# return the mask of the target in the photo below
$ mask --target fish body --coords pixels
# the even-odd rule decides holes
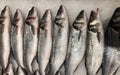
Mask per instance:
[[[10,63],[3,74],[4,75],[14,75],[13,67],[14,66]]]
[[[38,48],[39,46],[38,51],[38,60],[39,64],[40,72],[41,75],[45,75],[45,71],[49,61],[52,47],[52,33],[53,35],[52,30],[52,20],[51,11],[50,10],[46,10],[45,14],[44,14],[40,24],[39,40]]]
[[[104,48],[104,36],[103,27],[102,23],[100,19],[99,11],[97,9],[97,12],[93,11],[91,13],[88,25],[87,38],[86,57],[85,55],[86,61],[87,75],[96,75],[99,70],[101,67],[102,62],[103,58]]]
[[[68,42],[69,28],[68,16],[65,8],[63,8],[65,7],[61,5],[58,11],[57,15],[55,19],[54,31],[54,35],[53,39],[54,37],[53,44],[52,53],[50,63],[50,71],[49,75],[55,75],[60,68],[64,62],[66,57],[67,49]]]
[[[76,70],[78,66],[81,62],[84,56],[84,55],[86,48],[86,41],[87,27],[87,19],[86,14],[84,10],[82,10],[74,22],[71,29],[70,37],[68,50],[70,51],[66,61],[66,66],[65,64],[66,68],[66,75],[74,75],[74,71]]]
[[[33,8],[29,11],[28,16],[26,20],[26,22],[24,32],[24,44],[25,56],[25,60],[26,68],[28,73],[33,73],[32,66],[33,65],[31,65],[37,53],[37,49],[38,39],[38,24],[39,22],[38,15],[37,11],[35,7],[31,7]]]
[[[10,30],[10,23],[11,25],[10,20],[10,14],[9,7],[5,6],[5,8],[1,11],[0,24],[0,46],[1,50],[0,54],[0,58],[1,62],[0,60],[1,64],[2,67],[4,71],[5,68],[6,70],[6,68],[8,64],[10,52],[10,32],[9,34]]]
[[[13,53],[13,55],[15,59],[18,64],[19,65],[24,68],[23,57],[23,31],[24,23],[22,14],[20,10],[18,8],[15,13],[13,23],[11,29],[11,45]]]
[[[105,33],[105,41],[106,39],[105,46],[104,58],[103,63],[103,75],[115,75],[115,74],[119,68],[120,66],[120,7],[118,7],[115,11],[109,23]]]

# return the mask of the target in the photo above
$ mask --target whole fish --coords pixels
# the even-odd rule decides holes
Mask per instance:
[[[3,74],[4,75],[14,75],[13,67],[14,66],[10,63]]]
[[[2,65],[3,70],[6,69],[6,68],[8,64],[10,52],[10,27],[11,23],[10,18],[10,12],[9,7],[5,6],[5,8],[1,11],[0,20],[0,50],[1,48],[0,57],[1,62],[0,60],[1,63],[1,67]]]
[[[23,59],[23,29],[24,23],[22,14],[20,10],[18,8],[15,13],[13,23],[11,29],[11,43],[13,55],[15,59],[18,64],[19,65],[24,68]]]
[[[66,60],[66,66],[65,64],[66,70],[66,75],[74,75],[74,71],[76,70],[78,66],[81,62],[84,56],[84,55],[86,48],[86,41],[87,27],[87,18],[86,14],[84,10],[82,10],[77,17],[72,26],[70,36],[69,45],[68,49],[70,52],[67,58],[69,60]]]
[[[40,75],[38,70],[36,70],[34,74],[35,75]]]
[[[86,58],[85,56],[86,60],[86,65],[87,71],[87,75],[96,75],[99,70],[101,67],[103,57],[104,49],[104,32],[102,23],[100,19],[99,9],[97,9],[97,12],[93,11],[91,13],[88,25],[88,27],[87,31],[88,29],[87,34],[87,45],[86,49],[87,47],[86,54]]]
[[[35,7],[31,7],[33,8],[29,11],[28,16],[26,19],[26,22],[24,32],[24,43],[25,57],[26,68],[28,72],[29,73],[33,73],[32,69],[32,65],[31,65],[33,61],[34,60],[37,53],[37,49],[38,39],[38,27],[39,23],[38,25],[39,22],[38,15],[37,11]]]
[[[54,32],[53,48],[51,58],[49,75],[55,75],[60,68],[64,62],[66,57],[67,49],[68,40],[69,30],[69,24],[67,12],[64,6],[62,5],[61,5],[58,11],[57,15],[55,19]]]
[[[22,67],[19,66],[17,69],[17,71],[16,75],[26,75],[26,74]]]
[[[115,74],[119,68],[120,66],[120,7],[118,7],[115,11],[110,21],[106,30],[105,37],[106,42],[105,45],[104,59],[103,64],[103,75],[115,75]]]
[[[40,72],[41,75],[45,75],[45,71],[49,61],[50,57],[50,55],[52,47],[52,33],[53,35],[52,30],[52,20],[51,11],[50,10],[46,10],[45,14],[43,15],[40,25],[40,29],[41,27],[39,34],[40,32],[39,37],[38,52],[38,60],[39,64]]]

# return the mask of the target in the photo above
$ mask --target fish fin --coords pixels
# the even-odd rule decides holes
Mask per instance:
[[[82,32],[81,29],[79,32],[78,39],[79,42]]]
[[[97,36],[99,44],[101,40],[101,32],[97,31]]]
[[[32,24],[31,27],[31,29],[34,36],[35,34],[35,28]]]
[[[0,24],[0,33],[3,33],[4,31],[4,24]]]
[[[45,30],[45,37],[46,39],[47,35],[48,30],[46,28]]]

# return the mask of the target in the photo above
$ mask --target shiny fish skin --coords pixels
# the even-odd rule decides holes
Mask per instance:
[[[51,11],[50,10],[46,10],[46,11],[42,18],[40,25],[40,30],[39,34],[40,32],[39,37],[38,52],[38,60],[39,64],[40,72],[41,75],[45,75],[45,70],[48,64],[50,57],[50,55],[52,47],[52,33],[53,35],[52,30],[52,20]]]
[[[26,64],[26,68],[28,72],[29,73],[31,73],[29,74],[33,73],[32,69],[32,65],[31,65],[36,55],[37,51],[38,37],[38,24],[39,22],[38,15],[37,11],[35,7],[31,7],[33,8],[29,11],[28,16],[26,19],[26,21],[24,33],[24,43],[25,57],[25,62],[26,60],[25,64],[26,62],[25,66]]]
[[[14,75],[13,67],[14,66],[10,63],[6,69],[5,73],[2,74],[4,75]]]
[[[15,13],[13,23],[11,29],[11,45],[13,53],[13,55],[15,59],[18,64],[19,65],[24,68],[23,57],[23,31],[24,23],[22,14],[20,10],[18,8]]]
[[[3,68],[3,70],[6,69],[6,68],[8,64],[10,52],[10,33],[9,35],[10,29],[10,23],[11,25],[10,20],[10,12],[9,7],[5,6],[5,8],[1,11],[0,22],[0,47],[1,51],[0,54],[1,65]]]
[[[69,28],[68,16],[65,8],[63,8],[65,7],[61,5],[58,11],[57,15],[55,19],[54,31],[54,35],[53,39],[54,37],[53,44],[52,53],[51,58],[49,75],[55,75],[60,68],[64,62],[66,57],[67,49],[68,42]]]
[[[17,71],[16,75],[26,75],[26,74],[22,67],[19,66],[17,70]]]
[[[77,67],[81,62],[84,56],[84,55],[86,48],[86,42],[87,28],[87,18],[86,14],[84,10],[82,10],[74,22],[71,29],[70,37],[68,49],[70,52],[67,58],[65,67],[66,67],[66,75],[74,75],[74,71],[78,68]]]
[[[87,46],[86,49],[87,47],[86,53],[86,57],[85,55],[86,61],[87,75],[96,75],[99,70],[101,67],[103,57],[104,49],[104,32],[102,23],[100,19],[99,10],[97,10],[97,12],[92,11],[90,17],[88,25],[88,27],[87,31],[88,29],[87,34]]]
[[[105,41],[106,39],[105,48],[104,56],[103,65],[103,75],[115,75],[115,74],[120,66],[120,7],[118,7],[115,11],[109,23],[105,33]]]

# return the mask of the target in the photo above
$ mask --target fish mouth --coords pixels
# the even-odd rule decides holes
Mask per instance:
[[[61,27],[64,27],[62,25],[65,20],[66,16],[66,10],[64,6],[62,5],[61,5],[57,13],[55,20],[55,24]]]
[[[77,17],[73,24],[73,28],[77,29],[75,30],[80,30],[84,27],[85,21],[84,17],[85,18],[84,14],[85,16],[85,12],[86,11],[82,10]]]
[[[113,29],[119,32],[120,32],[120,7],[118,7],[115,11],[113,15],[111,20],[110,25]]]
[[[51,17],[51,12],[49,8],[48,10],[46,10],[44,15],[43,15],[40,25],[40,27],[43,31],[46,27],[48,22],[50,21]]]
[[[95,11],[91,11],[89,22],[88,26],[88,30],[95,33],[98,32],[99,28],[98,30],[99,22],[97,15],[98,15]]]

